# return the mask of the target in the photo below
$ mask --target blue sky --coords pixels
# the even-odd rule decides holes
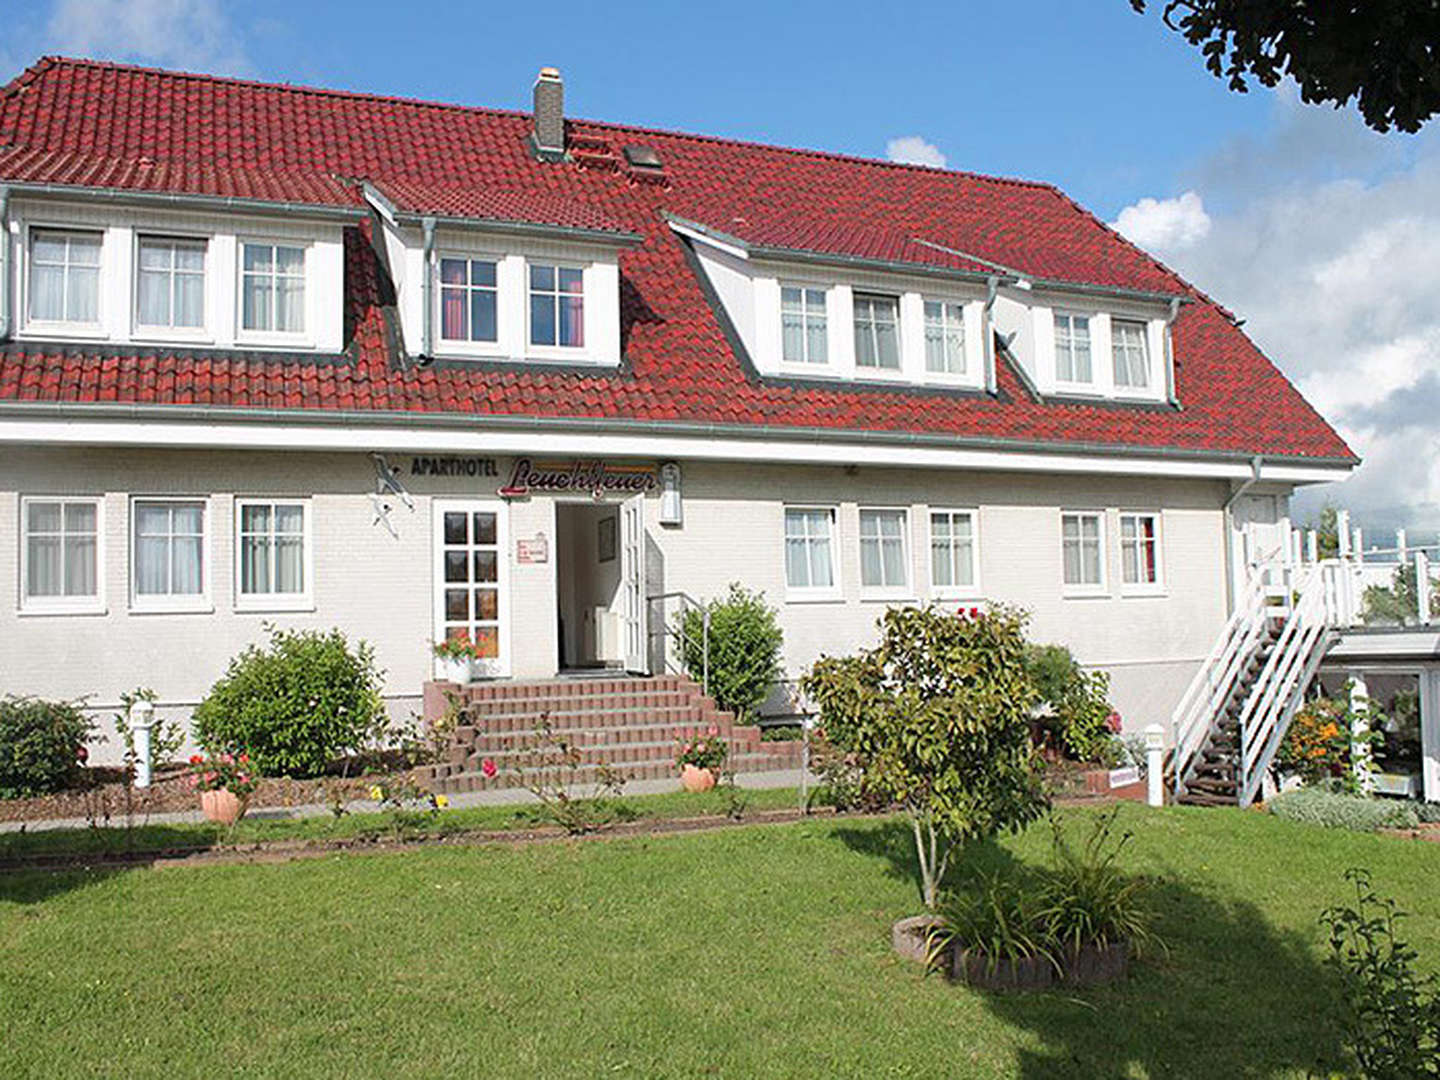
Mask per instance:
[[[1367,460],[1353,480],[1304,500],[1337,499],[1375,524],[1440,525],[1440,327],[1440,154],[1433,131],[1415,137],[1369,133],[1350,109],[1302,106],[1291,87],[1234,95],[1204,70],[1198,54],[1161,23],[1157,9],[1138,17],[1124,0],[960,0],[912,4],[754,3],[456,4],[362,0],[331,4],[197,0],[8,0],[0,69],[7,76],[46,52],[97,56],[165,66],[499,107],[527,108],[534,75],[543,64],[562,68],[570,114],[1052,181],[1248,320],[1245,328]]]

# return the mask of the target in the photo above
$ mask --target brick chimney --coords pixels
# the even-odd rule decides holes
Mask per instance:
[[[537,155],[544,160],[560,160],[565,153],[564,113],[563,102],[563,82],[558,69],[551,67],[541,68],[534,86],[533,96],[534,106],[532,140]]]

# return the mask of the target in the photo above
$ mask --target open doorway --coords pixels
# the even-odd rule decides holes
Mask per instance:
[[[559,502],[556,506],[556,558],[559,671],[625,668],[620,521],[620,506],[612,503]]]

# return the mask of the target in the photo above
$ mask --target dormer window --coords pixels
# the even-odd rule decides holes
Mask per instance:
[[[781,289],[782,354],[784,363],[824,365],[828,363],[828,338],[826,296],[822,289],[787,286]]]
[[[305,276],[305,248],[273,243],[248,241],[243,243],[242,276],[242,330],[255,332],[298,334],[304,332]]]
[[[897,297],[873,294],[856,293],[854,297],[854,327],[856,368],[899,372],[900,368],[900,357],[898,328],[899,318],[899,303]]]
[[[1056,381],[1063,383],[1087,384],[1093,382],[1089,319],[1086,315],[1055,313],[1054,324],[1056,359]]]
[[[141,236],[138,242],[136,309],[137,325],[146,328],[199,330],[205,325],[205,264],[207,245],[204,240]]]
[[[100,321],[99,303],[102,236],[100,232],[35,229],[30,234],[29,320],[38,323],[80,326],[97,326]]]
[[[1138,321],[1115,319],[1112,325],[1112,345],[1114,368],[1114,380],[1117,388],[1146,389],[1150,386],[1146,324]]]
[[[964,332],[964,307],[958,303],[925,300],[924,305],[924,328],[926,372],[931,374],[963,376],[967,369]]]
[[[531,262],[529,271],[530,344],[537,346],[555,346],[578,349],[584,347],[584,274],[581,268]]]
[[[448,341],[495,343],[498,339],[498,297],[497,262],[490,260],[455,258],[441,258],[440,263],[441,297],[441,337]]]

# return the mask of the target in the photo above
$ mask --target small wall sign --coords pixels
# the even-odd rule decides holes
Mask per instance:
[[[450,476],[495,477],[499,476],[496,458],[465,456],[417,456],[411,459],[410,474],[414,476]]]
[[[534,536],[529,538],[517,538],[516,545],[516,562],[523,565],[544,564],[548,562],[548,539],[544,533],[538,533]]]
[[[504,497],[522,497],[535,493],[589,492],[596,500],[609,495],[631,496],[657,489],[660,485],[657,469],[652,465],[613,464],[597,460],[580,460],[555,463],[537,462],[526,457],[516,460],[509,482],[497,492]]]
[[[1108,781],[1110,788],[1118,788],[1140,783],[1139,767],[1131,766],[1118,769],[1109,770]]]

